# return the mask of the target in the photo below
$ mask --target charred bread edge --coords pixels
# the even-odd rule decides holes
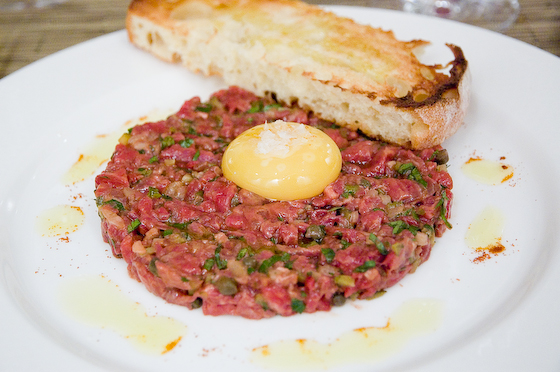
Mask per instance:
[[[393,121],[399,116],[402,121],[399,125],[408,126],[409,137],[404,138],[381,134],[367,124],[366,120],[357,120],[352,114],[344,110],[335,115],[326,115],[315,107],[310,106],[303,100],[299,101],[297,95],[280,94],[272,89],[260,90],[255,86],[238,84],[244,88],[251,90],[260,95],[270,92],[276,93],[280,100],[287,101],[298,101],[302,107],[312,110],[324,119],[334,121],[338,124],[354,129],[359,129],[369,135],[406,147],[417,149],[431,147],[440,144],[457,130],[463,122],[469,101],[470,81],[470,74],[467,62],[460,47],[450,44],[446,44],[454,54],[454,60],[447,64],[452,66],[449,72],[449,79],[436,87],[435,93],[419,102],[414,99],[414,90],[401,98],[394,98],[377,101],[374,111],[383,115],[394,115],[388,120]],[[136,42],[135,27],[135,18],[152,24],[154,28],[160,28],[171,23],[166,17],[169,9],[173,4],[156,0],[133,0],[130,5],[126,21],[127,30],[130,41],[137,46],[148,51],[163,60],[176,63],[182,60],[173,56],[164,56],[155,52],[152,48],[144,47]],[[363,103],[365,98],[372,102],[376,99],[374,93],[356,92],[313,79],[303,78],[311,88],[316,90],[321,84],[325,92],[330,91],[330,96],[345,96],[341,103],[347,101],[350,97]],[[210,65],[205,72],[201,68],[189,66],[188,61],[183,61],[184,65],[198,72],[203,72],[208,75],[220,73],[212,70]],[[178,37],[184,36],[174,30],[166,30]],[[156,12],[152,10],[163,6],[165,11]],[[336,106],[335,99],[332,106]],[[347,115],[350,120],[345,121]],[[283,73],[287,71],[277,71]]]

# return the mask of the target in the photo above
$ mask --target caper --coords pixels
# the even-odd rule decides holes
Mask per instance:
[[[242,259],[242,263],[248,268],[256,269],[258,265],[258,261],[252,256],[247,256]]]
[[[332,298],[332,305],[335,306],[340,306],[344,305],[346,301],[346,297],[341,293],[335,293]]]
[[[237,282],[232,278],[224,276],[221,276],[214,284],[218,290],[221,294],[230,296],[235,295],[238,291]]]
[[[305,237],[309,239],[312,239],[317,242],[320,243],[326,235],[326,234],[324,226],[320,225],[310,225],[307,229],[305,233]]]
[[[192,309],[196,309],[201,307],[203,302],[203,300],[201,298],[197,297],[191,304]]]
[[[445,164],[449,161],[449,157],[448,153],[446,149],[441,149],[443,150],[437,150],[433,153],[432,158],[433,161],[440,165]]]

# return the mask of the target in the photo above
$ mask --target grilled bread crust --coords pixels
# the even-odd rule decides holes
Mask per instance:
[[[359,129],[370,136],[413,149],[420,149],[438,145],[454,133],[462,123],[468,106],[470,80],[466,60],[460,47],[448,44],[455,57],[447,66],[422,64],[413,53],[415,49],[429,43],[421,40],[398,41],[392,32],[366,26],[297,0],[133,0],[129,7],[126,26],[130,42],[166,61],[182,64],[192,71],[208,75],[220,75],[228,85],[236,85],[260,95],[273,94],[278,100],[288,103],[296,103],[323,118],[353,129]],[[451,67],[448,73],[441,72],[444,67]]]

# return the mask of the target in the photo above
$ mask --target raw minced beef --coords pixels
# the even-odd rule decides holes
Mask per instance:
[[[127,261],[130,276],[142,282],[149,291],[171,303],[183,305],[191,309],[202,307],[203,314],[214,315],[230,314],[255,319],[306,312],[325,311],[350,299],[369,299],[383,292],[428,259],[435,238],[451,227],[447,221],[452,199],[452,180],[446,169],[447,153],[439,147],[418,151],[413,151],[376,141],[359,133],[320,119],[295,105],[288,106],[278,103],[271,97],[260,98],[236,86],[216,93],[205,103],[196,97],[185,102],[179,111],[165,120],[136,126],[121,138],[107,167],[96,179],[96,196],[104,240],[111,245],[113,254]],[[220,166],[224,148],[238,135],[252,126],[276,120],[294,121],[317,127],[329,135],[340,148],[343,160],[342,173],[319,196],[293,201],[272,201],[240,188],[223,177]]]

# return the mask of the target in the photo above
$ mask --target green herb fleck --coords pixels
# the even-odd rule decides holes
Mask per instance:
[[[298,313],[302,313],[305,309],[305,303],[302,301],[298,299],[292,299],[291,302],[291,307],[294,312]]]
[[[227,260],[223,259],[220,258],[220,253],[222,249],[222,246],[220,245],[219,244],[215,250],[214,256],[215,262],[215,263],[219,270],[223,270],[223,269],[227,268]]]
[[[427,186],[427,182],[423,179],[421,174],[417,167],[412,163],[403,163],[405,164],[401,164],[397,170],[398,173],[407,177],[408,179],[413,180],[425,187]]]
[[[259,100],[251,103],[251,108],[246,112],[250,114],[253,113],[263,112],[264,108],[263,102]]]
[[[445,189],[442,189],[441,194],[441,198],[435,206],[440,208],[440,217],[443,221],[447,228],[452,229],[452,225],[449,222],[446,217],[446,213],[445,202],[449,200],[446,193]]]
[[[159,277],[158,271],[157,269],[156,262],[158,259],[154,257],[150,262],[148,265],[148,268],[151,273],[158,277]]]
[[[157,155],[154,156],[149,159],[149,163],[152,164],[158,161],[159,160]]]
[[[175,140],[171,136],[167,136],[161,139],[160,140],[162,148],[163,149],[164,149],[171,146],[175,144]]]
[[[206,104],[200,105],[195,108],[195,111],[209,113],[212,109],[213,108],[212,104],[208,103]]]
[[[236,257],[236,260],[240,260],[244,258],[247,254],[249,250],[247,247],[243,247],[238,253]]]
[[[105,202],[102,204],[107,204],[112,206],[119,211],[123,211],[125,209],[122,203],[119,201],[115,199],[111,199],[111,200]]]
[[[204,263],[203,268],[204,269],[208,271],[212,269],[215,263],[215,260],[212,258],[208,258],[210,259],[206,259]]]
[[[363,273],[373,268],[375,268],[376,264],[377,263],[373,260],[368,260],[362,265],[358,267],[354,270],[354,272],[359,273]]]
[[[139,227],[141,223],[139,219],[135,219],[135,220],[131,222],[129,226],[127,228],[127,232],[130,233],[134,231]]]
[[[369,239],[369,240],[373,242],[376,246],[379,252],[383,255],[387,255],[389,252],[384,245],[382,241],[378,239],[378,238],[375,234],[371,233],[370,232]]]
[[[138,170],[137,170],[141,175],[145,176],[149,176],[152,172],[152,170],[148,168],[138,168]]]
[[[282,260],[282,256],[278,255],[274,255],[269,258],[263,261],[259,267],[258,272],[262,273],[267,274],[270,267],[271,267],[276,263]]]
[[[151,198],[158,198],[162,197],[162,195],[157,188],[152,187],[150,186],[148,190],[148,196]]]
[[[198,159],[200,155],[200,151],[198,150],[197,150],[193,157],[193,161],[199,160]]]
[[[344,191],[342,195],[345,198],[349,197],[350,195],[354,196],[357,192],[359,190],[359,186],[357,185],[345,185],[344,187]]]
[[[394,221],[391,221],[387,224],[393,228],[392,234],[396,235],[405,230],[410,230],[408,231],[412,232],[415,236],[416,234],[420,228],[409,224],[402,220],[398,220]]]
[[[263,110],[266,112],[267,111],[274,109],[279,109],[284,107],[280,104],[276,104],[278,103],[274,104],[270,104],[265,106]]]
[[[194,142],[194,140],[190,138],[186,138],[179,143],[181,147],[186,148],[190,147]]]
[[[327,263],[331,263],[333,260],[335,256],[335,252],[333,249],[329,248],[322,248],[321,251],[325,258]]]

